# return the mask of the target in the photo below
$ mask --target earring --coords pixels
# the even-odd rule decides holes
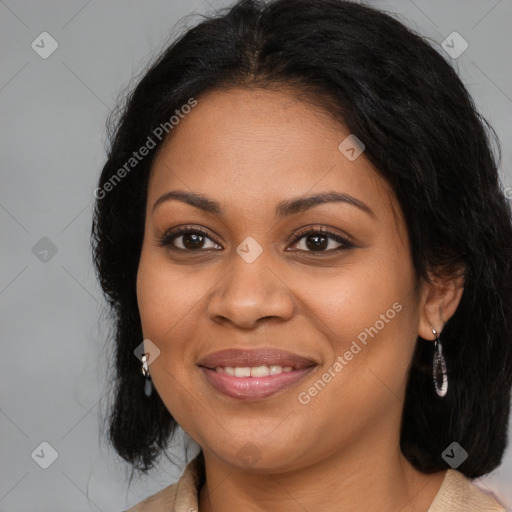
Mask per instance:
[[[439,336],[436,330],[432,328],[432,332],[436,338],[434,341],[433,373],[433,375],[435,390],[439,397],[443,397],[446,395],[448,387],[448,381],[446,361],[442,352],[442,345],[440,341]]]
[[[142,374],[144,375],[145,379],[144,392],[147,397],[149,397],[152,393],[152,383],[151,378],[149,373],[148,362],[149,353],[144,353],[142,356],[142,363],[143,361],[142,370]]]

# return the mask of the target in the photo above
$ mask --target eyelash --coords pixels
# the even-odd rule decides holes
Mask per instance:
[[[171,250],[185,252],[201,252],[213,249],[202,249],[192,250],[179,248],[173,245],[173,240],[184,234],[197,234],[210,239],[215,243],[220,245],[209,233],[203,230],[186,226],[185,226],[166,232],[158,241],[158,245],[161,247],[167,247]],[[304,252],[314,254],[329,254],[356,247],[350,241],[331,231],[325,228],[319,228],[297,233],[292,242],[293,246],[302,239],[311,235],[320,235],[327,236],[333,239],[337,242],[341,244],[340,247],[326,251],[299,250],[299,252]]]

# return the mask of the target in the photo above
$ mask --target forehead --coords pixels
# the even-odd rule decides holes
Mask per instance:
[[[183,189],[204,194],[223,204],[234,213],[253,208],[265,208],[283,198],[334,190],[349,194],[371,204],[373,210],[390,208],[390,189],[387,183],[375,170],[363,153],[354,160],[348,159],[338,146],[351,134],[349,130],[322,109],[302,100],[289,89],[236,89],[210,91],[197,99],[198,103],[179,123],[161,149],[153,165],[148,194],[148,208],[163,193],[171,189]]]

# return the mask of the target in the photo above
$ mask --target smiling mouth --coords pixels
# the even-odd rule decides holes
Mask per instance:
[[[240,400],[253,400],[266,398],[297,383],[314,370],[320,364],[311,359],[289,352],[268,347],[247,350],[239,349],[230,349],[216,352],[205,357],[198,362],[198,366],[211,387],[223,395]]]

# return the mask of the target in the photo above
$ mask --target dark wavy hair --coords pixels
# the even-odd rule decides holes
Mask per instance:
[[[95,268],[114,321],[112,335],[115,345],[113,389],[116,394],[109,418],[109,441],[121,457],[142,474],[153,468],[178,426],[157,393],[148,398],[144,395],[140,361],[133,352],[143,339],[136,295],[136,278],[143,237],[149,172],[163,140],[117,183],[112,179],[154,131],[190,100],[212,90],[239,87],[290,87],[299,98],[322,107],[366,144],[365,155],[394,190],[406,222],[417,281],[430,282],[429,271],[453,272],[462,269],[465,288],[458,308],[443,330],[442,339],[450,386],[443,400],[434,393],[432,378],[433,344],[417,341],[411,365],[402,417],[401,451],[414,466],[426,473],[448,468],[441,453],[455,440],[469,453],[458,470],[471,479],[486,474],[499,465],[506,447],[512,376],[512,215],[498,173],[500,150],[496,133],[481,115],[456,72],[430,43],[390,15],[366,5],[343,0],[241,0],[184,31],[149,67],[121,105],[110,115],[108,159],[99,178],[91,237]]]

